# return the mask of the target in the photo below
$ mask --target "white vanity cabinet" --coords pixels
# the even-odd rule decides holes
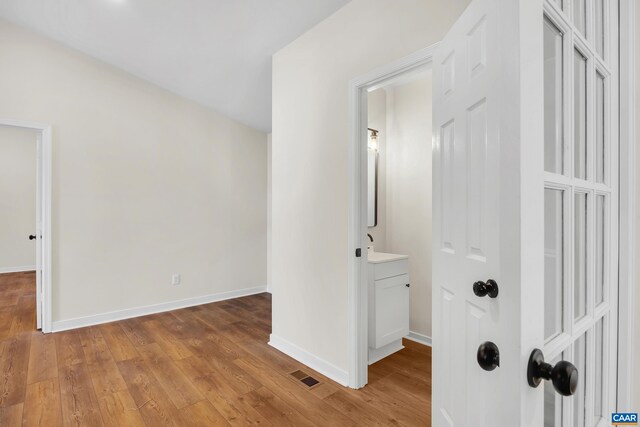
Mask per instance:
[[[410,285],[408,265],[408,256],[373,252],[368,254],[369,318],[369,331],[368,335],[369,347],[369,365],[403,348],[402,338],[409,334],[409,297]]]

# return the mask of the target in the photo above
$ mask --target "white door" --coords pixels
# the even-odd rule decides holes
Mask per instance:
[[[433,364],[433,426],[590,426],[600,424],[614,406],[615,360],[615,283],[617,212],[614,116],[615,64],[614,23],[617,10],[612,0],[474,0],[446,35],[434,59],[434,115]],[[562,398],[544,378],[536,389],[530,385],[527,377],[530,354],[538,348],[553,367],[560,359],[572,363],[577,370],[565,370],[567,381],[574,379],[573,396]],[[499,367],[484,371],[478,360],[478,348],[489,341],[499,349]],[[473,283],[494,280],[499,290],[497,297],[475,295]],[[559,21],[550,27],[550,16]],[[551,27],[562,32],[554,37]]]
[[[521,359],[521,281],[520,194],[524,191],[519,185],[520,160],[519,153],[519,78],[517,72],[520,50],[517,37],[519,27],[516,9],[507,4],[515,0],[473,0],[441,43],[434,58],[434,133],[433,180],[434,184],[433,241],[433,404],[432,418],[434,426],[521,426],[523,422],[521,394],[525,392],[526,380]],[[485,342],[493,342],[500,351],[500,366],[491,371],[482,370],[477,361],[478,347]],[[499,292],[496,298],[475,296],[473,290],[474,282],[497,281]]]
[[[42,242],[43,214],[42,212],[43,208],[41,201],[41,196],[43,189],[43,177],[41,172],[42,168],[42,138],[39,133],[37,141],[36,158],[36,228],[35,232],[36,260],[36,317],[37,329],[42,329],[42,319],[43,297],[42,281],[43,273],[43,246]]]

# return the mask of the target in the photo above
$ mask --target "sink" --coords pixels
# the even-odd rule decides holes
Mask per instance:
[[[408,255],[394,254],[380,252],[368,251],[368,262],[374,264],[389,262],[404,259],[408,259]]]

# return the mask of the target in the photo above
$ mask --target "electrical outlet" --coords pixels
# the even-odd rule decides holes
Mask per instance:
[[[176,286],[180,284],[181,282],[181,275],[179,274],[173,274],[172,277],[171,281],[172,285]]]

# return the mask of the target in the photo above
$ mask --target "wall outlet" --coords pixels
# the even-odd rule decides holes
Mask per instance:
[[[181,282],[181,275],[179,274],[173,274],[171,280],[171,284],[175,286],[179,285]]]

